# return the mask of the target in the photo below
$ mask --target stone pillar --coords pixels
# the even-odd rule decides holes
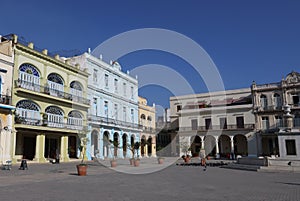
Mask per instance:
[[[218,136],[213,136],[215,137],[216,151],[216,157],[220,156],[219,155],[219,149],[218,140]]]
[[[123,145],[122,147],[123,143],[123,139],[121,134],[120,133],[119,139],[119,143],[118,154],[118,158],[122,158],[123,159],[124,158],[123,151]]]
[[[141,157],[141,146],[138,150],[138,153],[136,153],[137,157]],[[136,142],[141,142],[140,139],[140,138],[137,134],[135,141]]]
[[[201,140],[201,149],[205,149],[205,143],[204,136],[200,136]]]
[[[113,158],[114,153],[111,152],[113,152],[113,148],[114,148],[112,144],[111,146],[110,142],[107,149],[108,153],[108,158],[111,159]],[[109,136],[109,140],[113,141],[113,134],[112,133],[114,132],[111,132]]]
[[[144,157],[148,157],[148,145],[147,143],[144,147]],[[150,146],[151,146],[151,145],[150,144]]]
[[[152,136],[152,142],[151,147],[152,145],[152,153],[151,157],[156,157],[156,136]]]
[[[45,135],[43,134],[41,134],[36,136],[36,145],[35,156],[34,160],[40,163],[42,163],[46,162],[46,160],[44,156],[45,144]]]
[[[98,140],[99,144],[99,155],[100,159],[104,159],[104,152],[103,154],[104,147],[103,140],[104,136],[102,132],[102,130],[101,128]]]
[[[126,157],[128,158],[132,158],[132,156],[133,158],[132,153],[129,147],[127,146],[126,150]],[[130,143],[130,137],[128,133],[127,135],[127,139],[126,140],[128,146],[129,144],[130,146],[131,141]]]
[[[235,153],[234,146],[234,136],[230,136],[231,150],[231,159],[234,159],[234,151]]]
[[[69,155],[68,152],[68,136],[62,136],[60,142],[61,140],[60,149],[60,161],[62,162],[66,162],[70,161]]]

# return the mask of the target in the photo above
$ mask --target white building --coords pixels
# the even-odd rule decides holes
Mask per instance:
[[[179,128],[178,134],[179,138],[179,151],[180,155],[186,154],[183,146],[190,148],[189,154],[196,155],[199,153],[200,149],[205,149],[206,155],[228,158],[234,154],[237,155],[257,155],[256,145],[257,141],[254,130],[255,119],[252,113],[252,100],[250,87],[245,89],[229,90],[222,92],[216,92],[182,96],[170,98],[171,122],[175,127],[178,126]]]
[[[121,65],[117,62],[110,62],[110,64],[103,61],[102,58],[97,58],[87,52],[83,54],[72,58],[72,61],[80,64],[83,68],[87,68],[90,75],[88,81],[88,97],[91,101],[91,106],[88,115],[88,121],[91,130],[88,151],[88,159],[95,157],[102,159],[116,157],[118,158],[131,157],[131,153],[128,148],[129,145],[140,140],[140,132],[138,124],[138,80],[121,71]],[[113,144],[118,145],[119,146],[113,146]]]

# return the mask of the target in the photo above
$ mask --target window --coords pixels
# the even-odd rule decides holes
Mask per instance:
[[[97,83],[98,79],[97,81],[98,74],[98,70],[96,69],[94,69],[93,74],[93,82],[96,83]]]
[[[125,97],[126,95],[126,83],[123,83],[123,93]]]
[[[265,95],[261,95],[260,99],[261,105],[262,108],[265,109],[266,109],[268,105],[267,98]]]
[[[237,128],[244,128],[244,117],[242,116],[238,116],[240,117],[236,117]]]
[[[294,127],[300,127],[300,115],[298,114],[296,114],[294,118]]]
[[[275,116],[276,127],[283,127],[283,121],[281,116]]]
[[[114,79],[114,88],[116,94],[118,91],[118,79]]]
[[[266,129],[264,130],[269,129],[269,117],[262,117],[262,129]]]
[[[276,93],[275,95],[274,93],[274,105],[275,109],[281,109],[282,102],[281,104],[281,99],[280,95]]]
[[[177,105],[177,112],[179,112],[182,108],[182,106],[181,105]]]
[[[191,122],[192,130],[197,130],[198,128],[198,123],[197,119],[192,119]]]
[[[97,98],[93,98],[93,102],[92,113],[93,115],[97,115]]]
[[[296,155],[296,145],[295,140],[285,140],[286,147],[286,151],[287,155]]]
[[[104,101],[104,112],[105,116],[109,117],[108,116],[108,101]]]
[[[115,120],[118,120],[118,104],[114,104],[114,112]]]
[[[109,85],[108,84],[108,76],[109,75],[105,74],[105,86],[107,89]]]
[[[133,124],[134,122],[134,109],[131,109],[131,118]]]
[[[126,107],[123,107],[123,121],[126,121],[126,115],[127,117],[126,111]]]
[[[131,88],[131,99],[134,99],[134,89],[132,85]]]
[[[226,116],[225,118],[221,118],[219,119],[220,123],[220,129],[227,129],[227,121]]]
[[[205,118],[205,126],[206,130],[212,129],[212,125],[211,118],[207,118],[206,120]]]
[[[300,105],[300,101],[298,93],[297,95],[293,95],[292,98],[293,96],[293,103],[295,106],[299,106]]]

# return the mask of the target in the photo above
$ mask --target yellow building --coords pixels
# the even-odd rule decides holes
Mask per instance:
[[[139,123],[142,129],[141,136],[141,155],[144,157],[156,157],[156,128],[155,118],[156,112],[154,103],[152,107],[147,105],[147,101],[144,97],[140,97],[138,98],[139,110]]]
[[[79,65],[72,66],[69,60],[62,58],[57,55],[53,57],[49,55],[47,50],[37,51],[33,43],[29,43],[18,40],[17,35],[11,35],[9,39],[13,42],[14,62],[14,67],[12,97],[12,104],[16,109],[13,114],[14,120],[11,151],[14,162],[23,158],[40,162],[45,162],[54,158],[62,161],[68,161],[72,158],[76,158],[80,157],[80,140],[84,138],[87,132],[86,117],[90,102],[86,98],[88,72],[80,70]]]

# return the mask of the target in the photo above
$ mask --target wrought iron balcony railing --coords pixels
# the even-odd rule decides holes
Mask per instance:
[[[128,122],[118,120],[110,118],[102,117],[101,116],[89,115],[88,117],[88,121],[93,122],[99,122],[101,124],[113,124],[117,126],[121,126],[126,127],[134,128],[138,129],[139,128],[139,124]]]
[[[200,131],[217,130],[252,130],[256,127],[255,126],[254,124],[246,124],[242,125],[224,125],[221,129],[221,126],[219,125],[215,125],[207,127],[208,126],[199,126],[195,128],[189,127],[179,127],[179,130],[182,131]]]
[[[45,94],[57,97],[75,102],[81,103],[86,105],[90,105],[90,100],[87,99],[82,97],[77,96],[73,94],[68,93],[54,89],[53,89],[48,86],[44,86],[18,79],[19,80],[15,80],[15,85],[17,88],[21,88],[29,90],[36,92]]]

